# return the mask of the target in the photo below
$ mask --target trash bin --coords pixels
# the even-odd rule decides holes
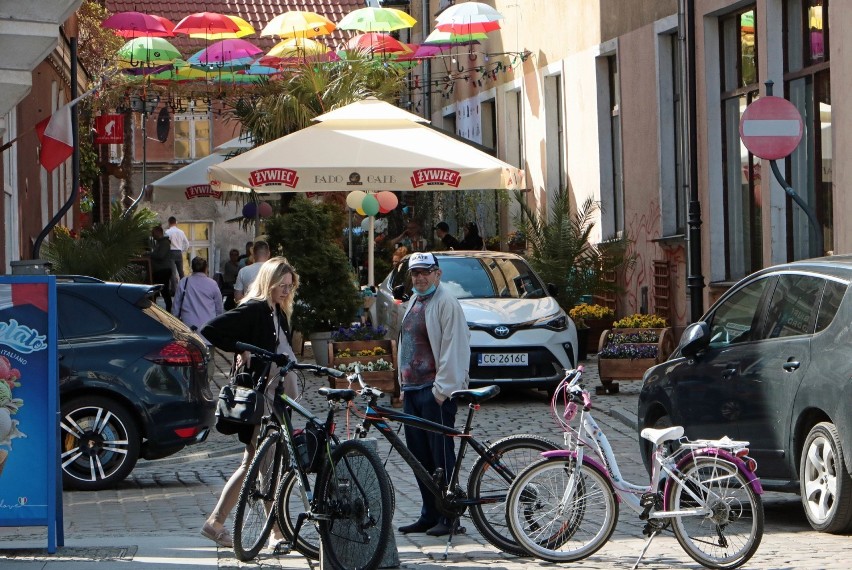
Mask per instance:
[[[33,260],[25,260],[11,261],[10,263],[12,275],[49,275],[53,263],[42,259],[35,259]]]

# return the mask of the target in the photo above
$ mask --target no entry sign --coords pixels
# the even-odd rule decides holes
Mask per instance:
[[[803,123],[798,109],[791,103],[785,99],[772,96],[767,96],[757,100],[746,108],[741,119],[739,130],[742,141],[749,151],[760,158],[773,160],[784,158],[794,151],[800,142],[803,131]]]

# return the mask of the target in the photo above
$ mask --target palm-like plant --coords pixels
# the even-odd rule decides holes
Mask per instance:
[[[85,275],[109,281],[134,281],[138,276],[130,259],[139,257],[146,251],[151,228],[156,224],[156,214],[145,208],[136,209],[131,215],[122,217],[123,209],[120,203],[113,202],[109,220],[95,225],[90,229],[81,230],[79,238],[72,237],[68,232],[54,230],[52,239],[43,248],[45,257],[51,262],[54,274]]]
[[[589,239],[595,224],[595,215],[600,209],[600,204],[589,196],[575,212],[571,211],[569,190],[565,188],[557,191],[553,196],[547,217],[542,216],[538,210],[533,210],[526,202],[522,193],[516,192],[515,196],[523,213],[514,223],[526,235],[529,252],[527,256],[532,266],[547,283],[553,283],[556,287],[556,298],[566,310],[577,304],[582,296],[619,291],[618,285],[603,279],[607,273],[631,266],[635,261],[635,255],[629,252],[630,240],[625,236],[606,240],[600,244],[592,244]]]

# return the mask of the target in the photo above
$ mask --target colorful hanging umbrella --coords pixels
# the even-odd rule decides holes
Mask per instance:
[[[310,38],[328,34],[336,29],[336,25],[329,19],[314,12],[294,10],[280,14],[269,21],[260,33],[261,37],[272,36],[278,36],[282,38],[289,38],[293,37]]]
[[[140,37],[128,41],[118,50],[119,66],[124,69],[133,68],[149,68],[171,64],[182,55],[169,41],[159,37]]]
[[[204,33],[193,33],[189,34],[189,37],[194,38],[202,38],[210,40],[216,40],[238,38],[245,37],[254,34],[256,30],[254,28],[251,24],[242,18],[234,15],[226,14],[225,16],[233,21],[239,28],[239,30],[234,32],[223,32],[206,34]]]
[[[383,8],[367,7],[352,11],[346,15],[338,22],[337,27],[346,30],[355,30],[367,32],[386,32],[411,27],[416,23],[415,19],[405,12],[392,8]]]
[[[147,36],[148,37],[169,37],[173,36],[172,30],[175,26],[170,21],[163,17],[132,11],[115,13],[102,22],[101,27],[105,29],[110,29],[115,30],[117,34],[123,37],[128,38]]]
[[[436,18],[437,24],[450,23],[474,23],[495,21],[503,19],[503,15],[494,8],[481,2],[464,2],[466,3],[452,5],[442,12]]]
[[[348,40],[345,45],[345,49],[349,51],[356,51],[371,54],[410,53],[413,51],[405,44],[386,33],[370,32],[357,35]]]
[[[217,34],[238,32],[241,28],[237,23],[226,15],[213,12],[199,12],[187,16],[175,25],[173,32],[183,34],[210,39]]]
[[[496,30],[500,28],[500,21],[490,21],[488,22],[457,22],[439,23],[435,26],[438,30],[460,34],[483,33],[488,33]]]
[[[195,65],[221,64],[238,60],[248,60],[247,64],[251,64],[264,51],[253,44],[245,40],[239,39],[224,39],[211,44],[206,48],[198,52],[188,59],[189,63]]]
[[[486,33],[457,34],[450,32],[445,32],[437,29],[432,31],[422,43],[426,45],[470,45],[481,40],[487,39]]]
[[[208,74],[203,70],[199,70],[192,67],[185,61],[177,59],[169,69],[153,74],[149,75],[149,78],[156,83],[181,83],[193,81],[206,81]]]
[[[267,52],[268,56],[284,59],[293,58],[301,58],[311,56],[322,56],[331,51],[329,47],[317,41],[306,38],[291,38],[277,43],[274,47]]]

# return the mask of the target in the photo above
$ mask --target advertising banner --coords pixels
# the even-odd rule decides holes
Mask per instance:
[[[58,467],[59,459],[57,443],[58,407],[56,285],[54,276],[0,276],[0,526],[48,526],[48,551],[55,551],[57,528],[61,532],[61,502],[57,496],[61,481]]]

